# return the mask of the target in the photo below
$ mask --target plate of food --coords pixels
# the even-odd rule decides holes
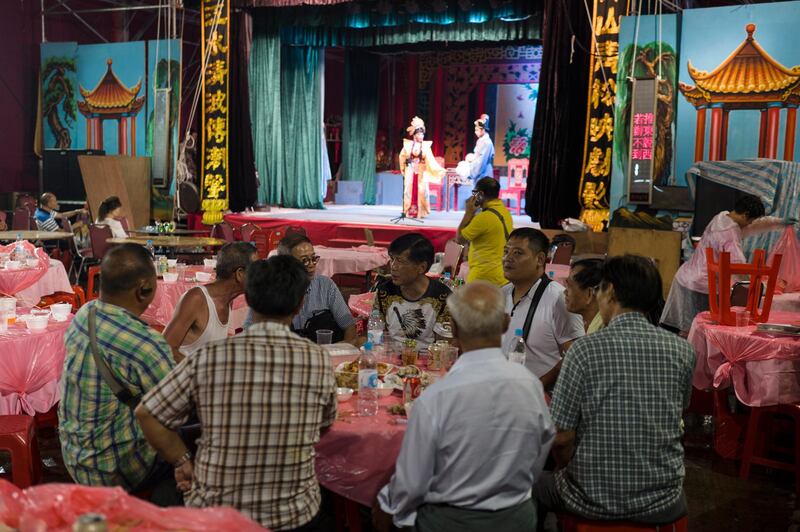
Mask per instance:
[[[757,325],[756,331],[759,332],[768,333],[777,335],[800,336],[800,326],[787,324],[767,323],[762,323]]]
[[[358,380],[359,362],[357,358],[356,360],[349,362],[344,362],[338,365],[335,369],[335,374],[338,387],[344,387],[358,390]],[[390,364],[379,362],[377,367],[379,378],[384,377],[394,371],[396,367]]]

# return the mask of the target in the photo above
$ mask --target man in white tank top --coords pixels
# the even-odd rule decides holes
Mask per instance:
[[[217,257],[216,278],[214,282],[190,289],[182,297],[170,322],[162,333],[172,349],[175,360],[179,361],[195,352],[209,342],[225,339],[228,335],[228,322],[232,301],[245,291],[246,279],[246,271],[249,264],[258,259],[256,250],[250,243],[237,242],[227,244],[220,250]]]

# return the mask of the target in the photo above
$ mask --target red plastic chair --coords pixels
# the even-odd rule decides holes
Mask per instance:
[[[31,230],[32,226],[32,219],[30,211],[24,207],[18,207],[13,211],[12,225],[11,229],[16,231],[21,230]]]
[[[242,241],[247,242],[252,242],[252,233],[260,228],[252,223],[248,223],[241,226],[240,230]]]
[[[624,521],[605,521],[591,520],[569,514],[565,514],[558,516],[562,526],[562,532],[646,532],[650,531],[657,532],[688,532],[688,516],[685,516],[672,523],[659,525],[652,525],[636,523]]]
[[[41,482],[41,462],[36,437],[36,426],[33,417],[24,415],[2,415],[0,419],[0,449],[7,451],[11,455],[12,475],[12,482],[20,488],[26,488]]]
[[[732,326],[736,325],[736,320],[731,311],[730,296],[731,279],[733,275],[749,275],[750,279],[748,298],[746,309],[750,312],[751,319],[755,323],[762,323],[768,320],[782,257],[782,255],[775,255],[771,266],[767,266],[765,262],[765,251],[761,249],[755,250],[752,263],[730,263],[730,252],[722,252],[718,262],[714,258],[714,252],[712,248],[706,248],[709,292],[709,305],[711,318],[721,324]],[[760,310],[758,305],[762,286],[766,281],[766,293]]]
[[[229,243],[235,241],[235,237],[233,228],[228,222],[225,221],[213,226],[211,232],[211,238],[215,238],[224,240]]]
[[[742,456],[739,476],[746,481],[749,477],[751,466],[754,464],[793,472],[795,476],[795,493],[800,495],[800,405],[791,405],[778,405],[763,407],[752,407],[750,413]],[[788,450],[787,454],[794,454],[794,462],[785,462],[767,458],[766,454],[770,449],[779,450],[768,444],[766,433],[760,425],[763,417],[772,417],[776,415],[783,415],[793,418],[795,439],[794,449]]]
[[[266,259],[269,252],[269,236],[262,228],[258,228],[251,233],[250,240],[256,247],[257,253],[260,259]]]
[[[96,266],[92,266],[88,269],[87,276],[87,285],[86,300],[89,301],[96,299],[100,294],[95,292],[95,283],[98,282],[98,291],[99,289],[100,266],[98,265]]]
[[[269,242],[268,240],[269,247],[266,253],[268,253],[274,249],[276,249],[279,243],[286,235],[286,230],[282,229],[276,229],[270,232],[269,237]]]
[[[510,200],[516,201],[514,210],[517,216],[521,214],[521,204],[526,192],[529,161],[526,159],[510,159],[507,161],[508,181],[508,185],[506,189],[501,190],[499,198],[506,201],[506,205],[510,210]]]

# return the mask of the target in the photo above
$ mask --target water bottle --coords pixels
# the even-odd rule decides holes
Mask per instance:
[[[153,260],[155,260],[155,249],[152,240],[148,239],[145,246]]]
[[[382,319],[379,311],[375,308],[372,312],[368,321],[367,334],[368,338],[368,342],[375,346],[383,344],[383,338],[385,326],[383,319]]]
[[[512,349],[508,356],[509,361],[518,363],[524,365],[526,360],[526,348],[525,341],[523,337],[523,329],[515,329],[515,336],[512,343]]]
[[[376,415],[378,408],[378,394],[377,390],[378,382],[378,376],[376,359],[372,351],[372,344],[368,341],[364,346],[364,351],[359,360],[359,367],[358,380],[359,388],[358,392],[357,411],[359,416],[372,416]]]
[[[22,237],[20,233],[17,233],[17,237],[14,250],[11,256],[11,260],[20,261],[24,261],[27,257],[27,253],[24,247]]]
[[[446,286],[452,290],[454,287],[451,277],[451,273],[449,272],[445,272],[444,274],[443,281],[442,281]]]

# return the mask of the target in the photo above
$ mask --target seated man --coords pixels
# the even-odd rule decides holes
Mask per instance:
[[[278,243],[277,254],[295,257],[303,263],[310,278],[310,284],[301,310],[293,319],[291,329],[304,337],[316,342],[316,330],[327,329],[334,331],[333,342],[342,341],[352,343],[356,338],[356,322],[339,289],[330,277],[316,274],[316,268],[320,257],[315,254],[313,245],[306,235],[294,233],[286,236]],[[252,310],[245,321],[246,328],[252,321]]]
[[[434,260],[434,249],[432,243],[419,233],[408,233],[397,238],[389,245],[390,267],[391,278],[379,283],[373,307],[379,311],[387,327],[389,336],[395,340],[410,339],[416,340],[420,349],[435,341],[434,324],[450,322],[445,302],[452,291],[442,283],[428,278],[426,274]]]
[[[62,229],[59,220],[72,217],[78,214],[86,214],[89,212],[85,209],[78,209],[62,213],[58,211],[58,201],[54,193],[48,192],[44,192],[39,200],[39,206],[36,210],[34,216],[39,231],[61,231]],[[73,229],[77,229],[80,225],[79,222],[73,225]]]
[[[569,276],[565,283],[564,299],[568,311],[581,316],[586,335],[600,330],[603,326],[602,317],[599,311],[599,305],[597,299],[597,292],[601,278],[602,259],[584,259],[576,262],[571,265]]]
[[[233,300],[245,291],[246,279],[246,272],[250,263],[258,258],[256,250],[251,244],[243,242],[227,243],[221,248],[217,256],[216,278],[214,282],[192,288],[182,296],[169,323],[163,333],[165,338],[171,347],[176,361],[181,361],[183,357],[191,355],[209,342],[223,339],[228,336],[228,322]]]
[[[80,309],[65,333],[66,355],[61,383],[61,400],[59,406],[59,430],[64,463],[72,478],[78,483],[96,486],[120,486],[129,491],[140,489],[157,481],[165,475],[172,480],[172,470],[157,458],[155,450],[147,443],[131,409],[114,395],[95,365],[90,341],[89,324],[90,310],[94,310],[98,353],[108,364],[116,380],[133,395],[146,393],[171,370],[174,364],[169,346],[162,337],[138,318],[154,298],[157,285],[152,259],[143,245],[125,244],[111,249],[105,256],[101,264],[99,299],[89,302]]]
[[[650,524],[672,523],[687,512],[682,486],[684,477],[682,413],[689,403],[695,358],[692,347],[683,339],[651,324],[646,315],[658,301],[662,288],[659,272],[648,258],[630,255],[609,258],[603,265],[598,304],[606,328],[576,341],[565,357],[562,370],[554,391],[551,412],[558,430],[552,451],[559,467],[556,473],[543,476],[534,489],[541,508],[564,510],[590,519],[627,520]]]
[[[322,430],[336,419],[336,386],[330,358],[322,348],[290,332],[289,325],[300,310],[310,279],[301,262],[289,256],[277,256],[264,261],[255,261],[248,269],[246,299],[254,314],[254,323],[242,333],[207,345],[183,361],[157,386],[144,397],[136,413],[147,438],[166,461],[174,465],[179,488],[186,491],[186,505],[191,507],[232,506],[269,529],[276,530],[327,530],[320,509],[320,491],[314,468],[315,446]],[[176,431],[195,411],[200,418],[202,432],[195,461]]]
[[[545,274],[546,257],[549,247],[549,241],[545,234],[534,228],[520,228],[512,232],[505,247],[502,265],[505,277],[511,282],[502,288],[506,296],[506,311],[511,315],[511,323],[503,338],[504,351],[512,351],[516,330],[522,329],[526,344],[526,367],[542,380],[545,389],[550,389],[556,381],[561,365],[561,355],[568,350],[574,340],[584,335],[583,321],[580,315],[570,313],[566,307],[563,286],[550,280]]]
[[[373,513],[379,529],[388,524],[382,512],[390,514],[397,527],[413,527],[417,531],[457,531],[462,532],[492,530],[508,532],[536,530],[536,508],[531,498],[531,487],[539,478],[555,434],[540,382],[530,373],[507,361],[500,347],[502,334],[508,324],[504,296],[498,287],[478,281],[458,290],[446,301],[452,317],[453,333],[463,353],[445,377],[428,388],[415,402],[391,482],[381,490]]]

